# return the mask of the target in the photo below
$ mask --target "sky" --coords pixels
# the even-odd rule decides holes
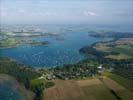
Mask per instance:
[[[71,23],[75,23],[80,24],[82,23],[91,24],[132,24],[133,22],[133,0],[0,0],[0,23],[9,24],[43,24],[52,23],[50,24],[59,23],[67,23],[67,24]]]

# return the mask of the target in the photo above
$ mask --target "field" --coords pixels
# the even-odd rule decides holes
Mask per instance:
[[[94,48],[98,51],[105,52],[110,52],[112,48],[107,45],[109,44],[105,43],[98,43],[92,48]]]
[[[84,92],[84,93],[86,96],[87,100],[118,100],[114,97],[116,96],[113,96],[110,92],[99,79],[91,79],[89,80],[84,80],[78,81],[79,86],[81,87]]]
[[[31,88],[35,88],[35,86],[37,86],[39,84],[44,84],[45,86],[46,82],[44,79],[34,79],[30,81],[31,86],[29,87]]]
[[[120,84],[128,89],[133,92],[133,80],[122,77],[118,75],[107,72],[104,72],[103,75],[108,77]]]
[[[132,97],[133,99],[133,93],[129,90],[125,86],[118,83],[110,78],[103,76],[105,77],[99,78],[101,79],[97,78],[82,80],[54,80],[55,86],[50,88],[46,90],[45,90],[44,94],[45,100],[131,100]],[[128,82],[130,83],[126,83],[131,85],[131,82],[129,81]]]
[[[118,99],[123,100],[131,100],[133,97],[133,93],[121,85],[110,79],[111,78],[104,77],[103,79],[103,83],[106,84],[104,85],[108,87],[106,88],[108,88],[115,94]]]
[[[119,54],[117,55],[111,55],[105,56],[105,58],[109,58],[119,60],[124,59],[128,59],[133,58],[131,56],[124,54]]]
[[[129,45],[117,45],[115,49],[114,48],[114,52],[115,50],[121,53],[129,55],[133,55],[133,51],[132,53],[133,49],[133,46]]]
[[[47,41],[40,42],[32,40],[29,38],[24,38],[20,37],[22,38],[18,37],[20,38],[16,37],[17,38],[13,37],[15,38],[11,37],[9,38],[5,38],[7,39],[0,40],[0,49],[11,48],[16,47],[21,44],[27,44],[33,46],[37,46],[41,45],[44,46],[49,44],[49,42]]]
[[[44,93],[44,97],[45,99],[43,100],[87,100],[83,92],[76,82],[75,81],[71,81],[67,80],[67,81],[60,80],[56,80],[54,81],[55,85],[55,86],[46,90]]]
[[[16,39],[14,38],[10,38],[0,41],[0,48],[7,48],[16,47],[17,45],[18,44]]]
[[[105,53],[109,53],[103,57],[108,58],[119,60],[124,59],[129,59],[133,57],[133,51],[132,53],[133,49],[133,46],[129,44],[122,44],[123,43],[121,40],[121,44],[116,43],[118,42],[116,41],[112,42],[102,43],[98,43],[94,46],[92,47],[94,48],[98,51]]]

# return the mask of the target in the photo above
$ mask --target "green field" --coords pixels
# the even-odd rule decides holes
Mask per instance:
[[[103,85],[98,84],[100,85],[94,85],[82,87],[83,90],[86,95],[88,100],[117,100],[114,95],[110,93],[110,91],[102,84]]]
[[[118,83],[125,87],[133,92],[133,80],[128,79],[115,74],[111,74],[109,77]]]
[[[110,52],[112,48],[113,47],[108,46],[108,44],[106,43],[98,43],[93,47],[97,50],[103,52]]]
[[[133,46],[129,45],[117,45],[113,51],[117,51],[124,54],[128,55],[132,55],[133,57],[133,51],[132,53],[133,49]]]
[[[119,54],[117,55],[111,55],[105,56],[105,58],[109,58],[119,60],[124,59],[128,59],[133,58],[131,56],[124,54]]]
[[[36,85],[41,84],[45,85],[46,83],[47,82],[43,79],[34,79],[30,81],[31,85],[31,88],[35,87]]]
[[[120,45],[114,43],[116,42],[108,42],[106,43],[98,43],[92,48],[94,48],[98,51],[102,52],[103,53],[107,53],[109,54],[105,55],[105,58],[109,58],[118,60],[125,59],[129,59],[133,57],[133,51],[132,53],[133,49],[133,46],[129,45],[125,44],[127,45],[124,44]]]
[[[0,48],[8,48],[17,46],[18,43],[16,39],[14,38],[10,38],[0,41]]]
[[[129,90],[133,92],[133,80],[122,77],[118,75],[107,72],[106,72],[104,73],[103,74],[103,75],[108,77],[115,81]]]

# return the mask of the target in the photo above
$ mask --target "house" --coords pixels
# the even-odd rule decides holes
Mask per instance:
[[[101,73],[102,73],[104,69],[103,70],[103,66],[102,63],[99,67],[98,65],[98,72]]]

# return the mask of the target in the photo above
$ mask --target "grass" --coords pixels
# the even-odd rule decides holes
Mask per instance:
[[[94,48],[98,51],[108,53],[106,52],[110,53],[108,52],[112,53],[110,52],[119,53],[117,54],[109,54],[106,56],[105,57],[105,58],[109,58],[118,60],[125,59],[129,59],[133,57],[133,51],[132,53],[133,49],[133,46],[129,45],[120,45],[114,44],[116,45],[110,46],[114,43],[106,42],[108,43],[100,43],[96,44],[93,48]]]
[[[133,46],[127,45],[117,45],[115,49],[114,50],[114,51],[118,51],[118,52],[128,55],[132,55],[133,57],[133,51],[132,53],[133,49]]]
[[[122,77],[118,75],[107,72],[104,72],[103,75],[108,77],[115,81],[129,90],[133,92],[133,80]]]
[[[111,55],[105,56],[105,58],[109,58],[119,60],[125,59],[129,59],[133,57],[130,56],[125,54],[120,54],[118,55]]]
[[[95,46],[94,47],[95,49],[102,52],[110,52],[112,48],[110,47],[105,43],[99,43]]]
[[[45,85],[46,83],[47,82],[43,79],[34,79],[30,81],[31,85],[30,88],[31,86],[31,90],[32,89],[36,86],[40,84],[41,84]]]
[[[131,100],[133,97],[133,96],[132,92],[127,89],[120,84],[113,80],[107,77],[104,77],[103,80],[104,85],[108,88],[113,95],[119,100]]]
[[[125,78],[122,77],[118,75],[113,74],[110,76],[109,77],[118,83],[130,90],[133,91],[133,80],[132,80]]]
[[[114,97],[116,96],[113,96],[107,88],[104,88],[106,87],[102,84],[98,84],[100,85],[95,85],[82,87],[83,90],[86,95],[88,100],[118,100]]]
[[[130,45],[118,45],[117,48],[127,49],[132,50],[133,50],[133,47]]]
[[[14,38],[9,38],[0,42],[0,48],[5,48],[14,47],[18,44],[16,39]]]
[[[78,84],[81,88],[85,95],[87,100],[117,100],[115,96],[110,92],[110,89],[109,89],[104,85],[102,81],[97,78],[92,78],[94,79],[82,80],[77,81]]]

